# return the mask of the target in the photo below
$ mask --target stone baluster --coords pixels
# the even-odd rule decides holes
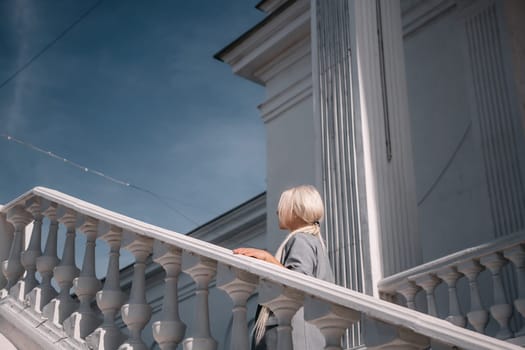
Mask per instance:
[[[8,222],[4,213],[0,213],[0,242],[3,242],[0,245],[0,264],[4,265],[5,260],[7,265],[7,260],[9,256],[9,252],[12,244],[14,228],[11,223]],[[0,290],[6,287],[8,282],[7,276],[4,276],[3,271],[0,275]]]
[[[39,286],[32,290],[32,292],[26,296],[26,301],[36,313],[41,313],[44,306],[57,296],[58,294],[51,284],[51,282],[53,275],[53,270],[58,264],[60,262],[57,256],[57,245],[58,225],[56,209],[57,211],[57,205],[52,203],[43,211],[43,215],[49,219],[49,228],[45,248],[43,254],[36,259],[36,266],[37,270],[42,277],[42,280]]]
[[[125,296],[120,287],[120,274],[119,265],[120,249],[122,237],[122,229],[112,226],[107,229],[101,228],[99,232],[106,232],[101,238],[107,241],[110,248],[108,265],[104,288],[96,294],[96,301],[104,317],[102,325],[86,338],[86,342],[95,349],[104,350],[112,350],[116,349],[125,341],[126,337],[117,326],[115,322],[115,318],[125,300]]]
[[[124,248],[133,254],[135,258],[135,263],[133,268],[134,272],[130,295],[129,303],[122,306],[121,311],[122,319],[127,326],[130,333],[130,338],[123,344],[118,349],[148,350],[148,348],[142,339],[142,331],[151,318],[151,306],[146,302],[145,287],[145,276],[146,260],[152,251],[153,241],[151,238],[133,234],[131,236],[132,241]],[[126,235],[126,240],[129,238]]]
[[[420,289],[413,281],[407,281],[402,285],[398,288],[398,292],[404,297],[406,301],[406,305],[409,309],[416,310],[415,301],[415,297],[416,295]]]
[[[2,297],[5,297],[5,291],[19,299],[20,297],[19,288],[13,288],[22,276],[24,272],[24,268],[21,262],[21,255],[25,245],[25,226],[31,222],[32,218],[29,212],[27,212],[23,206],[18,205],[8,210],[7,215],[7,219],[14,227],[13,238],[9,253],[9,256],[7,260],[2,262],[2,271],[8,282]]]
[[[433,316],[438,317],[434,292],[437,285],[441,284],[441,280],[433,274],[425,274],[414,279],[414,282],[425,290],[427,302],[427,313]]]
[[[481,300],[477,280],[479,273],[484,270],[484,267],[480,265],[478,261],[474,260],[469,260],[458,265],[458,271],[466,276],[469,282],[470,294],[470,310],[467,314],[467,318],[469,322],[476,331],[483,334],[485,332],[485,328],[488,322],[488,312],[482,307]]]
[[[259,286],[259,304],[266,306],[274,313],[277,318],[278,322],[277,330],[278,334],[278,341],[277,350],[289,350],[293,349],[291,320],[302,305],[304,297],[300,292],[284,286],[267,281],[262,281]]]
[[[40,202],[40,198],[36,197],[32,197],[26,204],[27,210],[32,214],[33,220],[33,226],[29,244],[26,250],[21,253],[21,261],[26,271],[26,274],[24,280],[24,287],[21,296],[24,296],[33,290],[39,284],[35,277],[36,269],[36,259],[41,256],[41,245],[42,223],[43,217]]]
[[[96,294],[101,288],[101,282],[96,278],[95,263],[95,256],[96,240],[98,233],[98,221],[90,217],[85,217],[79,229],[86,235],[86,241],[84,257],[81,271],[78,277],[74,279],[73,284],[75,288],[75,292],[80,302],[78,310],[65,320],[63,324],[65,330],[68,335],[78,340],[83,339],[95,330],[102,321],[99,316],[91,306],[91,303],[94,299]]]
[[[341,339],[346,329],[350,327],[354,323],[360,320],[361,316],[359,312],[345,308],[311,297],[306,297],[304,305],[304,317],[305,321],[312,323],[318,328],[325,338],[324,350],[341,350]]]
[[[162,350],[175,350],[184,337],[186,329],[186,325],[181,320],[179,315],[178,300],[178,277],[181,272],[181,260],[182,250],[156,240],[154,247],[154,261],[162,266],[166,273],[165,278],[165,288],[161,320],[154,323],[152,327],[154,339],[156,340]]]
[[[496,336],[499,339],[507,339],[513,336],[509,328],[509,320],[512,314],[512,306],[507,302],[504,291],[500,273],[502,268],[507,262],[503,257],[501,253],[494,253],[480,258],[480,263],[489,269],[492,275],[494,303],[490,308],[490,312],[493,318],[497,321],[500,326],[500,328]]]
[[[59,207],[58,212],[59,222],[63,224],[66,228],[66,237],[61,262],[53,269],[54,277],[60,288],[58,296],[45,306],[43,310],[43,315],[56,325],[61,326],[65,319],[71,315],[78,308],[78,302],[71,297],[70,290],[73,285],[73,280],[79,275],[79,270],[76,266],[75,259],[75,246],[77,214],[74,210]]]
[[[247,308],[246,306],[248,298],[253,294],[257,285],[258,277],[245,271],[221,264],[218,269],[217,278],[217,287],[227,293],[233,302],[233,306],[232,310],[233,316],[233,321],[231,335],[231,349],[237,350],[250,349],[249,338],[247,323]]]
[[[456,267],[453,266],[444,268],[437,272],[437,276],[443,280],[447,284],[448,288],[449,310],[449,314],[445,319],[453,324],[461,327],[465,327],[466,323],[466,318],[461,313],[458,299],[457,294],[456,285],[458,280],[463,274],[459,273]]]
[[[210,329],[208,297],[209,293],[209,284],[211,280],[215,275],[217,267],[215,261],[199,256],[185,253],[183,259],[183,271],[190,276],[194,281],[196,286],[195,295],[195,302],[194,325],[191,336],[184,339],[183,344],[183,350],[190,350],[195,349],[204,350],[213,350],[217,349],[217,342],[212,338]]]
[[[522,317],[525,317],[525,250],[523,245],[518,245],[508,249],[504,251],[504,257],[511,261],[515,268],[518,285],[518,298],[514,302],[516,310],[520,313]],[[521,329],[515,333],[515,337],[525,337],[525,325],[523,325]]]

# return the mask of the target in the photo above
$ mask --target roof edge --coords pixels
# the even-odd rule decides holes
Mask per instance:
[[[289,0],[276,9],[261,21],[240,36],[225,47],[213,55],[213,58],[225,63],[224,56],[233,50],[247,40],[256,32],[267,24],[297,1],[298,0]],[[257,4],[256,6],[261,5],[264,1],[264,0]]]

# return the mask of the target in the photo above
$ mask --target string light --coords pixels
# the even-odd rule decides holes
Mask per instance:
[[[106,180],[116,184],[143,192],[155,198],[165,206],[195,225],[199,225],[199,223],[173,206],[160,195],[150,190],[110,176],[100,171],[81,165],[66,158],[22,140],[16,138],[3,132],[0,136],[8,141],[16,143],[42,154],[61,161],[86,173],[89,173],[103,178]]]

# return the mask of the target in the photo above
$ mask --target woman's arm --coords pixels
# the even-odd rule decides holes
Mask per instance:
[[[284,267],[275,257],[268,252],[264,250],[253,248],[238,248],[233,250],[233,253],[250,257],[265,261],[280,266]]]

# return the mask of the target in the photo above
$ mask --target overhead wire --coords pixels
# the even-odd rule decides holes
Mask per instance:
[[[151,190],[108,175],[102,172],[82,165],[68,159],[48,150],[47,150],[25,141],[14,137],[5,133],[1,133],[0,136],[10,142],[16,143],[36,152],[43,154],[47,156],[61,161],[86,173],[89,173],[101,177],[110,182],[145,193],[153,197],[165,206],[180,216],[184,218],[193,224],[198,225],[200,224],[198,222],[180,210],[176,208],[162,196]]]
[[[198,222],[171,205],[164,197],[146,188],[139,186],[130,183],[110,176],[100,171],[88,168],[75,162],[22,140],[13,137],[13,136],[4,133],[0,135],[8,141],[17,143],[52,158],[62,161],[67,164],[83,171],[103,178],[111,182],[143,192],[155,198],[160,202],[173,211],[195,225],[199,225]],[[3,81],[0,84],[0,90],[8,84],[29,67],[38,59],[71,31],[75,27],[92,13],[104,0],[98,0],[53,39]]]
[[[104,0],[99,0],[81,14],[82,15],[78,18],[67,27],[57,36],[34,55],[24,64],[15,71],[6,79],[0,84],[0,89],[1,89],[14,79],[21,73],[26,70],[29,66],[60,40],[76,26],[95,10]]]

